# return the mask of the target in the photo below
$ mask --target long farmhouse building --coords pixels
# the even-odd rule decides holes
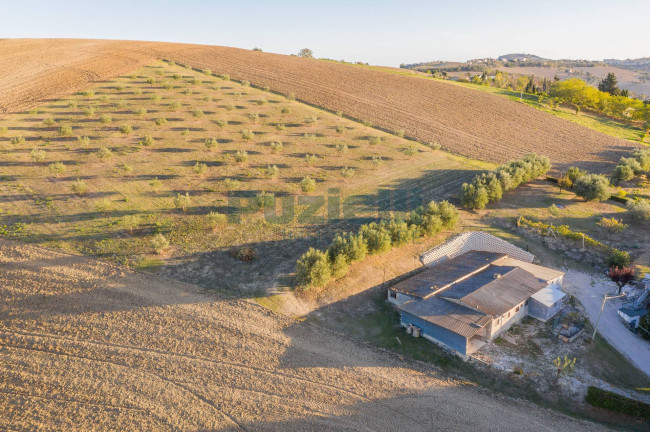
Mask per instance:
[[[388,300],[399,308],[401,315],[401,325],[415,327],[422,337],[466,358],[526,316],[531,316],[545,322],[562,309],[565,295],[561,290],[564,272],[532,264],[533,256],[508,243],[482,232],[468,233],[439,248],[443,254],[423,268],[421,272],[388,288]],[[443,255],[451,249],[451,256]]]

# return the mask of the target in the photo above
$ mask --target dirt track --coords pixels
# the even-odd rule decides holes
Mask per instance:
[[[502,162],[532,151],[548,155],[559,169],[573,163],[594,171],[608,172],[619,158],[632,148],[635,144],[591,130],[524,105],[497,96],[421,78],[337,63],[223,47],[165,43],[67,40],[1,40],[0,48],[0,109],[11,112],[29,107],[36,101],[81,89],[89,81],[116,75],[137,67],[156,58],[165,58],[200,68],[205,68],[284,93],[293,93],[301,100],[358,118],[372,121],[376,125],[391,130],[404,129],[407,135],[424,142],[438,141],[448,150],[468,156],[493,162]]]
[[[220,299],[193,286],[155,279],[104,263],[14,243],[0,242],[0,391],[0,429],[19,430],[151,430],[497,430],[562,430],[605,430],[599,426],[552,413],[529,404],[500,397],[444,377],[434,371],[306,325],[271,315],[259,306],[245,301]]]

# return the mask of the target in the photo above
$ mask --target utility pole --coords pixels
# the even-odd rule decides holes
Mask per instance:
[[[621,294],[612,296],[607,296],[609,295],[605,294],[603,300],[602,305],[597,318],[596,322],[594,326],[594,331],[592,336],[592,340],[596,339],[595,338],[598,325],[600,318],[605,306],[606,301],[612,299],[623,297],[625,296],[625,294]]]

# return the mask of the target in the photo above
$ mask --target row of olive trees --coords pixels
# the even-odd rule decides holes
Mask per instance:
[[[550,169],[550,162],[549,158],[545,156],[539,156],[532,153],[519,160],[515,160],[499,166],[496,170],[476,176],[470,184],[466,183],[462,184],[461,201],[462,205],[467,208],[478,209],[483,209],[490,201],[498,201],[502,198],[503,192],[514,189],[520,185],[544,174]]]
[[[299,285],[305,288],[314,287],[321,287],[327,284],[330,279],[343,277],[347,272],[349,264],[361,260],[367,255],[378,254],[389,250],[394,247],[409,243],[423,236],[432,236],[445,229],[453,228],[458,220],[458,210],[446,200],[439,203],[432,201],[426,206],[420,207],[409,214],[406,220],[383,220],[378,223],[363,224],[356,233],[350,232],[337,234],[327,250],[323,251],[312,247],[297,261],[296,269]]]

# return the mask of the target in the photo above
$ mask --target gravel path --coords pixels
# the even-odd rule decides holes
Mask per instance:
[[[622,299],[607,300],[599,322],[598,331],[604,338],[650,377],[650,342],[644,340],[628,330],[616,312],[622,305]],[[573,270],[568,270],[565,276],[564,283],[564,290],[568,293],[575,295],[583,305],[591,321],[595,324],[605,294],[617,294],[617,288],[615,284],[604,277],[596,276]]]
[[[431,369],[324,331],[271,313],[252,302],[222,299],[193,286],[133,273],[117,266],[34,247],[0,241],[0,430],[169,430],[396,431],[467,430],[500,431],[598,431],[606,428],[537,407],[529,403],[500,396],[444,376]]]

